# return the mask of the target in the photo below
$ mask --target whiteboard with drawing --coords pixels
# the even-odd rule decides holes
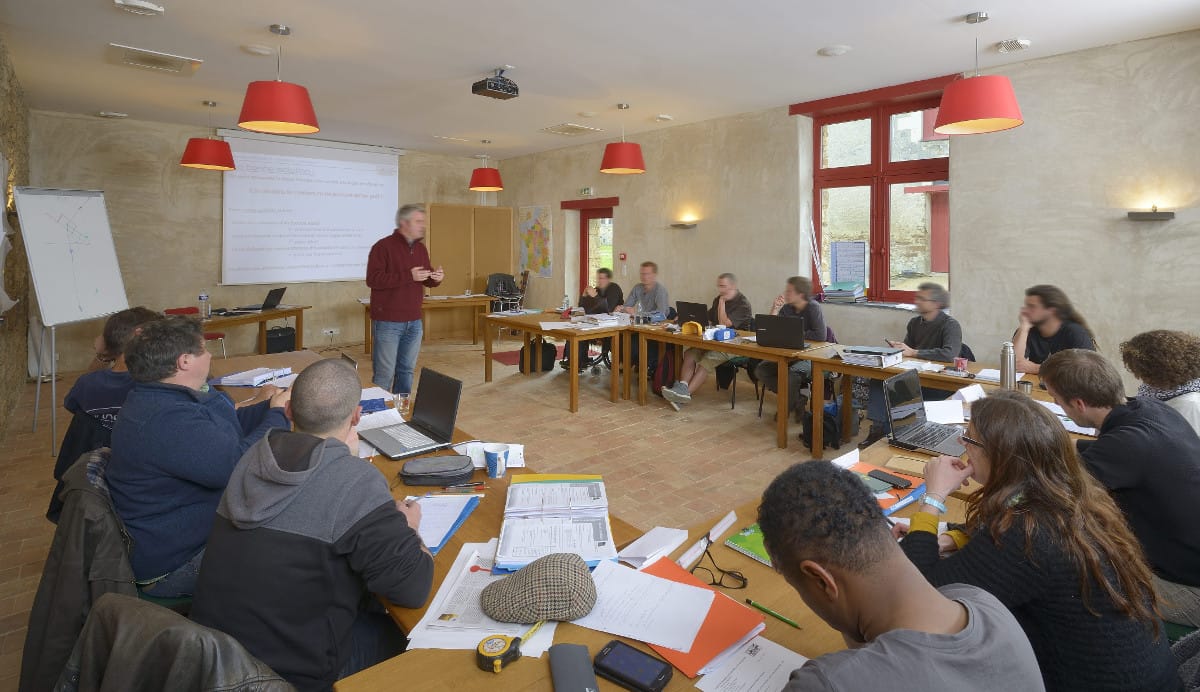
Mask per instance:
[[[19,222],[43,325],[54,326],[102,317],[129,308],[110,228],[103,193],[99,191],[17,187],[14,193]]]

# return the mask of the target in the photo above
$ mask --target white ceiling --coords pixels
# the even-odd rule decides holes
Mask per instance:
[[[1200,27],[1198,0],[1007,0],[989,5],[955,0],[649,0],[481,2],[477,0],[154,0],[167,7],[165,17],[138,17],[114,8],[111,0],[0,0],[0,29],[32,108],[79,113],[118,110],[138,119],[205,125],[204,98],[219,101],[213,125],[234,127],[247,81],[274,78],[274,58],[251,56],[239,48],[246,43],[276,44],[268,24],[289,23],[295,32],[283,40],[283,79],[308,86],[323,130],[317,137],[468,156],[485,150],[499,158],[617,137],[623,121],[629,135],[670,125],[653,121],[658,113],[674,115],[676,125],[968,70],[977,33],[985,49],[980,63],[986,67]],[[109,41],[204,59],[198,73],[187,79],[105,62]],[[505,62],[518,67],[508,75],[520,85],[520,98],[502,101],[471,95],[469,85]],[[571,138],[537,132],[540,128],[568,121],[605,128],[605,134]],[[1033,39],[1032,49],[1008,57],[986,48],[998,40],[1017,37]],[[829,44],[850,44],[855,50],[840,58],[820,58],[816,49]],[[990,10],[992,20],[976,27],[961,23],[961,16],[978,9]],[[633,107],[619,117],[615,103],[627,100]],[[471,143],[438,140],[434,135],[467,138]],[[579,111],[596,111],[595,118],[580,118]]]

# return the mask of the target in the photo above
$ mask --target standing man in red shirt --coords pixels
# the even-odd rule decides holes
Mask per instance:
[[[371,290],[371,311],[374,333],[373,362],[373,383],[395,394],[409,394],[423,333],[421,318],[424,287],[437,287],[444,278],[443,268],[432,269],[427,248],[423,245],[427,223],[425,208],[419,204],[406,204],[397,211],[396,228],[392,234],[375,243],[370,251],[365,282]]]

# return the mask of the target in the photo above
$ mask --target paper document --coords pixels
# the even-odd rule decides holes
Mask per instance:
[[[363,388],[361,392],[360,400],[385,399],[386,402],[394,399],[393,394],[382,388],[377,386],[367,388]]]
[[[555,321],[553,322],[539,322],[539,327],[543,330],[558,330],[575,328],[578,326],[574,323],[563,321]]]
[[[722,535],[731,528],[736,520],[736,512],[730,511],[710,529],[708,533],[693,544],[676,560],[676,564],[688,570],[699,560],[707,546],[719,542]]]
[[[905,359],[894,367],[916,370],[922,372],[942,372],[947,366],[925,361],[911,360]]]
[[[1052,412],[1063,424],[1066,430],[1073,433],[1090,436],[1097,436],[1097,430],[1094,428],[1087,428],[1080,426],[1070,419],[1059,405],[1053,402],[1041,401],[1037,402]]]
[[[1000,371],[997,369],[981,369],[976,375],[976,379],[986,382],[993,383],[1000,383]],[[1018,372],[1015,376],[1015,380],[1021,380],[1025,377],[1025,373]]]
[[[652,529],[620,551],[617,558],[635,568],[640,568],[658,558],[669,554],[685,542],[688,534],[686,530],[658,526]]]
[[[607,516],[608,504],[604,482],[597,477],[561,481],[512,483],[509,488],[505,508],[505,517],[544,516],[576,517],[581,516]]]
[[[486,615],[480,606],[481,594],[485,587],[500,577],[492,576],[492,555],[497,544],[494,538],[490,543],[472,543],[464,544],[425,615],[409,634],[409,649],[453,649],[474,650],[482,639],[494,633],[520,637],[529,629],[529,625],[496,622]],[[522,641],[520,648],[524,656],[539,657],[552,645],[557,622],[547,622],[529,641]]]
[[[269,383],[273,383],[279,379],[292,374],[292,369],[288,367],[274,369],[266,367],[260,367],[236,373],[232,373],[210,381],[210,383],[227,386],[234,386],[257,387]]]
[[[475,468],[482,469],[487,465],[483,450],[484,441],[471,441],[457,444],[452,447],[455,452],[470,457]],[[508,443],[509,453],[506,466],[508,468],[525,467],[524,448],[523,444]]]
[[[358,298],[357,301],[361,304],[366,305],[370,305],[371,301],[369,297],[365,298]]]
[[[906,528],[910,526],[910,518],[904,517],[890,517],[891,522],[896,525],[902,526]],[[945,533],[948,529],[948,522],[939,522],[937,528],[938,534]]]
[[[387,409],[362,416],[357,427],[358,431],[375,429],[405,422],[399,411],[395,409]],[[378,452],[373,446],[360,439],[359,444],[359,457],[367,459],[372,457]]]
[[[562,517],[506,517],[502,525],[496,557],[497,567],[507,570],[516,570],[541,557],[554,553],[575,553],[591,566],[606,561],[616,561],[617,553],[611,535],[608,517],[606,513],[600,516]]]
[[[963,402],[954,398],[940,401],[924,401],[924,408],[927,420],[932,422],[952,425],[965,423]]]
[[[266,384],[272,384],[282,389],[291,387],[300,373],[293,373],[293,374],[282,376]]]
[[[415,497],[407,497],[406,500],[416,500],[421,506],[421,518],[418,532],[423,542],[435,555],[476,506],[483,494],[467,494],[465,495],[454,495]]]
[[[602,562],[593,572],[597,593],[597,601],[592,611],[584,617],[574,621],[576,625],[685,652],[689,651],[712,605],[715,594],[710,590],[675,582],[650,575],[613,562]]]
[[[976,401],[980,399],[985,398],[986,394],[981,385],[977,384],[971,384],[956,391],[950,398],[967,403]]]
[[[733,654],[723,661],[724,665],[699,680],[696,687],[705,692],[775,692],[785,688],[791,673],[805,664],[809,659],[761,636],[749,641]]]
[[[847,469],[860,462],[860,450],[853,448],[850,451],[832,460],[831,463],[843,469]]]

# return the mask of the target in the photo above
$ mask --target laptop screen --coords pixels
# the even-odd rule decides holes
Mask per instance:
[[[453,435],[460,398],[462,385],[460,381],[427,368],[421,368],[417,393],[413,407],[412,421],[442,441],[449,441]]]
[[[262,305],[262,309],[272,309],[278,306],[287,287],[280,287],[269,291]]]
[[[889,410],[893,437],[902,438],[906,429],[920,426],[926,422],[919,376],[915,370],[909,370],[885,380],[883,386]]]

